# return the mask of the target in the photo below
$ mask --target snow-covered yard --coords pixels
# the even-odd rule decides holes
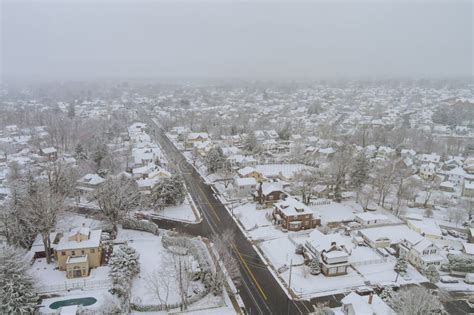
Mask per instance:
[[[170,219],[182,221],[196,222],[197,220],[196,216],[187,197],[182,204],[175,206],[170,206],[166,207],[162,210],[154,212],[153,213],[158,216]]]
[[[32,276],[36,281],[35,285],[39,288],[45,288],[57,286],[71,287],[75,284],[94,283],[94,284],[101,283],[108,283],[109,279],[108,274],[109,270],[109,266],[103,266],[91,269],[89,277],[79,278],[74,278],[70,279],[66,278],[66,272],[58,270],[56,262],[53,261],[51,264],[47,264],[45,258],[35,259],[29,271]]]
[[[168,250],[163,247],[161,240],[162,236],[157,236],[150,233],[131,230],[126,230],[120,229],[116,241],[125,241],[139,253],[140,269],[140,274],[133,280],[132,291],[132,301],[142,304],[161,304],[153,290],[150,281],[154,273],[162,277],[164,276],[163,272],[165,271],[169,277],[169,283],[167,304],[176,303],[180,301],[178,276],[179,272],[172,266],[177,262],[173,260],[173,256]],[[193,290],[202,290],[203,288],[201,281],[189,281],[189,286],[188,295],[193,295]],[[189,255],[181,257],[183,265],[185,261],[190,263],[193,269],[197,264],[194,259]],[[165,293],[165,288],[161,287],[162,293]]]

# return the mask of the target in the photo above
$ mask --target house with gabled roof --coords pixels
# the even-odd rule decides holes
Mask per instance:
[[[335,233],[331,234],[324,234],[316,229],[310,233],[309,238],[305,241],[305,246],[311,254],[319,259],[322,273],[327,276],[332,276],[345,275],[349,266],[349,257],[351,253],[352,243],[340,235]]]
[[[400,255],[402,257],[406,257],[409,262],[415,267],[420,269],[424,269],[431,265],[439,266],[448,260],[441,254],[441,250],[438,246],[428,239],[423,238],[415,243],[411,241],[406,239],[399,245]]]
[[[273,212],[272,214],[273,218],[277,224],[281,225],[281,227],[289,231],[296,231],[315,228],[321,224],[321,217],[318,213],[299,201],[291,197],[287,197],[287,198],[279,202],[273,204]]]

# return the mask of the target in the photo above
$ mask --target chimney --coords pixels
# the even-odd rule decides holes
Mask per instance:
[[[373,296],[372,292],[369,296],[368,303],[368,304],[372,304]]]

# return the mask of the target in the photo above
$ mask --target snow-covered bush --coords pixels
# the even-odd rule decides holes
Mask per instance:
[[[433,283],[437,283],[440,279],[440,275],[437,269],[434,265],[429,265],[425,270],[425,275],[430,282]]]
[[[319,259],[315,257],[311,260],[309,265],[310,269],[310,273],[313,275],[317,275],[321,273],[321,271]]]
[[[127,217],[129,218],[124,218],[122,221],[122,227],[125,229],[129,229],[148,232],[157,235],[159,235],[159,230],[158,225],[153,222],[146,220],[140,220],[133,218],[131,218]]]
[[[122,310],[126,312],[129,308],[128,305],[131,294],[131,280],[140,272],[139,256],[135,249],[126,245],[122,245],[115,249],[109,260],[110,270],[109,275],[112,281],[112,293],[118,296],[122,302]]]
[[[199,264],[202,273],[207,273],[212,271],[211,264],[209,260],[205,246],[200,240],[177,236],[172,236],[167,233],[162,236],[162,244],[164,248],[169,249],[167,248],[179,247],[187,249],[189,254],[193,256]]]
[[[458,273],[473,273],[474,271],[474,258],[458,255],[450,255],[448,256],[449,264],[449,268],[451,272]]]
[[[415,287],[401,289],[390,298],[389,304],[398,314],[402,315],[425,314],[429,315],[432,314],[444,314],[444,308],[438,297],[434,295],[428,290],[422,287],[414,286]]]
[[[8,246],[6,246],[0,249],[0,314],[25,314],[34,313],[38,301],[38,297],[33,287],[33,280],[27,273],[28,265],[24,258],[24,253],[18,249]]]

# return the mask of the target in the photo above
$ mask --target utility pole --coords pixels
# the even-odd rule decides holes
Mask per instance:
[[[292,258],[290,261],[289,275],[288,288],[288,295],[287,312],[288,315],[290,314],[290,307],[291,291],[291,285],[292,267]]]
[[[181,260],[181,256],[178,256],[179,270],[179,283],[181,299],[181,308],[180,306],[181,311],[183,311],[184,305],[183,289],[182,286],[182,273]]]

